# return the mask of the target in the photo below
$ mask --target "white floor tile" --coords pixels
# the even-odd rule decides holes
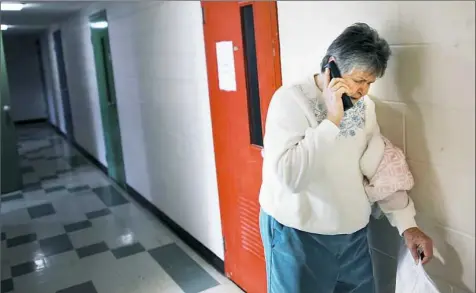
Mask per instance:
[[[23,199],[3,203],[0,218],[0,226],[9,238],[22,236],[35,233],[38,240],[65,234],[75,249],[46,257],[37,241],[8,248],[4,240],[1,245],[2,280],[10,280],[11,276],[11,266],[33,261],[36,267],[36,271],[12,278],[15,287],[13,293],[55,293],[59,290],[87,282],[92,282],[98,293],[184,293],[180,287],[147,251],[176,242],[186,253],[209,273],[221,285],[203,292],[212,293],[240,293],[236,286],[210,266],[182,242],[162,223],[153,215],[139,205],[122,189],[118,191],[128,199],[130,203],[108,208],[91,189],[116,184],[90,163],[64,171],[70,168],[67,162],[71,156],[81,156],[78,151],[56,135],[48,128],[19,128],[21,150],[20,155],[32,150],[22,158],[21,166],[33,168],[33,172],[24,174],[25,181],[36,184],[41,178],[61,172],[56,178],[41,181],[42,189],[23,193]],[[77,226],[78,230],[66,233],[64,225],[88,220],[86,214],[100,210],[110,211],[110,214],[90,219],[91,227]],[[116,259],[111,249],[139,243],[146,250]],[[27,208],[51,203],[56,213],[32,219]],[[80,186],[90,186],[86,191],[72,193],[67,189]],[[56,243],[56,250],[60,250],[67,242],[63,240]],[[62,186],[60,190],[46,193],[45,189]],[[106,243],[108,250],[103,245],[89,246],[98,243]],[[81,248],[82,259],[76,250]],[[47,157],[59,157],[47,161]],[[45,157],[33,160],[27,158]]]
[[[245,293],[239,287],[233,284],[228,284],[224,285],[222,285],[203,291],[199,293]]]

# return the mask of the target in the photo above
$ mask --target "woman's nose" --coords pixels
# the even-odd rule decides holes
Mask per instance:
[[[362,96],[367,94],[368,90],[369,90],[369,86],[363,86],[359,88],[359,94],[363,95]]]

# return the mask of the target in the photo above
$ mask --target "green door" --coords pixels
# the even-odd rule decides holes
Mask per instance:
[[[1,142],[1,172],[1,193],[4,194],[20,190],[22,187],[22,178],[20,170],[20,165],[17,144],[17,140],[14,123],[11,116],[10,111],[11,111],[7,72],[3,46],[3,37],[0,31],[0,107],[1,105],[0,114],[1,128],[0,132]]]
[[[115,180],[120,185],[125,186],[125,176],[120,129],[117,107],[111,54],[110,47],[106,13],[104,10],[91,16],[90,21],[91,37],[95,59],[95,63],[103,127],[109,176]]]

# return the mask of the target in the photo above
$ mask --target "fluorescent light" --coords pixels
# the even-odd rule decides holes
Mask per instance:
[[[15,3],[12,2],[8,3],[1,3],[0,6],[1,10],[4,11],[21,11],[24,7],[25,5],[22,3]]]
[[[100,21],[98,22],[94,22],[90,23],[90,27],[94,29],[103,29],[108,27],[108,22],[104,21]]]
[[[4,31],[8,29],[10,27],[8,25],[2,24],[1,25],[1,30]]]

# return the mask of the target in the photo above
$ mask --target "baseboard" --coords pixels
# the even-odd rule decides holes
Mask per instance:
[[[63,133],[59,127],[51,123],[48,123],[48,124],[57,134],[65,139],[66,139],[66,134]]]
[[[93,156],[86,150],[75,141],[69,141],[78,151],[92,163],[104,173],[109,176],[107,170],[107,169],[98,159]],[[68,140],[66,135],[56,126],[52,124],[49,125],[55,130],[58,134],[67,140]]]
[[[163,212],[154,205],[148,200],[139,193],[133,188],[127,184],[127,190],[128,194],[136,200],[142,206],[153,214],[167,226],[183,241],[189,246],[218,271],[223,274],[225,273],[224,266],[224,261],[218,257],[210,250],[194,237],[175,222]]]
[[[218,257],[210,250],[194,237],[175,222],[172,219],[133,188],[130,185],[126,184],[126,192],[139,204],[150,212],[175,233],[178,237],[218,271],[223,274],[225,274],[224,261]],[[108,174],[107,169],[103,164],[82,147],[75,142],[70,143],[83,155],[97,167],[107,176],[112,179]],[[60,135],[65,138],[67,137],[59,128],[51,124],[49,125]]]
[[[105,174],[109,177],[108,171],[106,166],[101,163],[98,159],[93,156],[81,146],[76,142],[72,142],[73,146],[78,149],[79,152],[90,161]]]
[[[36,119],[32,119],[24,120],[15,121],[14,124],[17,125],[26,125],[33,124],[44,123],[48,122],[48,119],[46,118],[40,118]]]
[[[51,123],[48,123],[50,127],[54,130],[55,130],[56,133],[64,138],[66,138],[66,136],[60,129],[60,128],[55,125]]]

